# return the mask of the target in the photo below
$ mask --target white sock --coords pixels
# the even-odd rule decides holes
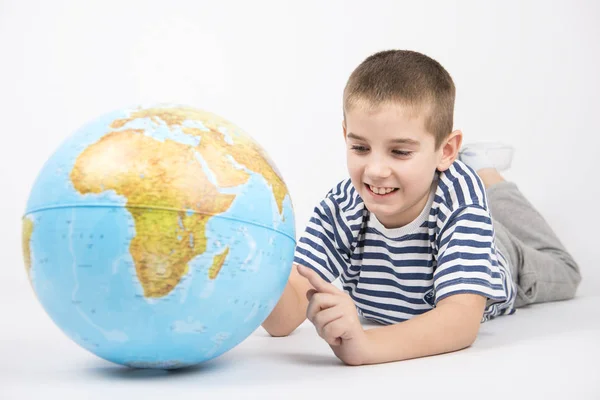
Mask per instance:
[[[461,161],[476,171],[486,168],[494,168],[500,171],[506,170],[510,167],[514,150],[511,146],[499,143],[472,143],[464,146],[459,152],[459,160]]]

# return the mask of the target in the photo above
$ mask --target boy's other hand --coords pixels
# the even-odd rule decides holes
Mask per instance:
[[[298,265],[297,269],[300,275],[306,278],[314,288],[307,291],[306,295],[309,302],[307,309],[307,317],[314,325],[318,333],[330,346],[337,357],[345,363],[351,365],[359,365],[364,363],[369,353],[369,344],[367,336],[359,320],[355,304],[348,294],[322,279],[319,274],[310,268]]]

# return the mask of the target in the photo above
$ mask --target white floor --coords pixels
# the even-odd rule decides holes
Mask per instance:
[[[456,353],[376,366],[346,367],[339,362],[309,324],[304,324],[288,338],[271,338],[261,328],[240,345],[224,355],[199,367],[174,372],[127,369],[104,361],[82,349],[65,337],[49,320],[34,301],[18,308],[7,306],[0,334],[0,399],[177,399],[187,397],[198,399],[298,398],[317,399],[333,396],[337,399],[383,396],[378,398],[420,399],[441,395],[445,398],[510,399],[564,398],[575,399],[600,399],[600,297],[583,296],[570,301],[535,306],[484,324],[477,341],[471,348]]]

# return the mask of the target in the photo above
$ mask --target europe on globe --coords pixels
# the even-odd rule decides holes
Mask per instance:
[[[262,147],[237,126],[210,112],[180,105],[158,105],[118,110],[101,116],[82,127],[66,139],[45,163],[33,185],[23,218],[22,236],[24,261],[31,285],[39,302],[56,325],[77,344],[106,360],[131,367],[171,369],[194,365],[215,358],[236,346],[256,330],[272,310],[282,293],[291,269],[295,244],[295,227],[292,203],[282,176]]]

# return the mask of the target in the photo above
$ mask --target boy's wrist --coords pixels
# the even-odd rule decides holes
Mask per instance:
[[[368,329],[364,331],[365,335],[365,350],[363,354],[363,364],[375,364],[379,363],[384,362],[385,354],[386,350],[384,349],[385,341],[383,341],[377,337],[377,327],[372,329]]]
[[[366,347],[365,358],[363,364],[377,364],[403,360],[408,358],[406,342],[406,338],[404,338],[404,327],[401,322],[387,326],[377,327],[371,329],[365,330],[366,340]]]

